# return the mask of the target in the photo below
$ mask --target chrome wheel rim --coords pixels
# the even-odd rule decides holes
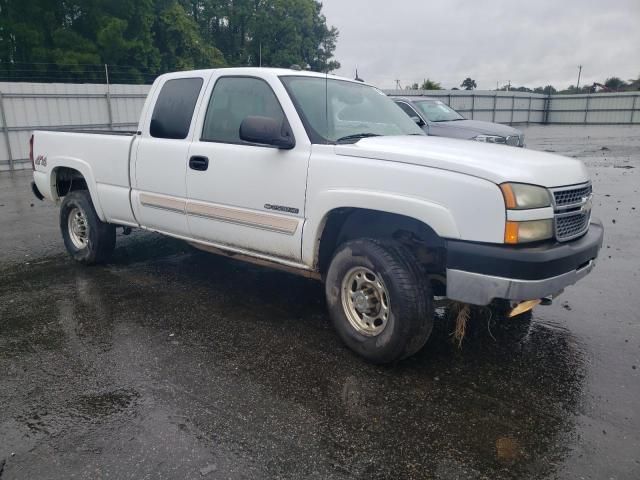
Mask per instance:
[[[89,233],[89,228],[87,218],[83,210],[79,208],[74,207],[69,214],[68,219],[68,228],[69,236],[75,248],[82,249],[86,247],[88,243]]]
[[[345,274],[342,284],[342,306],[349,322],[354,329],[363,335],[372,336],[377,336],[384,330],[388,322],[390,311],[389,293],[381,277],[366,267],[355,267]]]

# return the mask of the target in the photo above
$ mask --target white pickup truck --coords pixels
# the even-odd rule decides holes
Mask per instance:
[[[434,322],[434,295],[477,305],[533,300],[557,294],[590,272],[603,240],[603,225],[591,219],[591,185],[586,168],[580,161],[551,154],[445,138],[427,137],[394,102],[373,86],[329,75],[281,69],[240,68],[180,72],[160,76],[153,84],[141,114],[138,131],[117,133],[34,131],[31,143],[35,195],[60,203],[60,224],[66,248],[77,261],[88,264],[108,261],[115,244],[116,227],[147,229],[185,240],[200,248],[324,280],[329,313],[340,337],[353,350],[373,363],[391,362],[412,355],[426,343]]]

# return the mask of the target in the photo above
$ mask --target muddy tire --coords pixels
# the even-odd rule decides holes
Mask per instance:
[[[337,250],[331,262],[326,276],[325,287],[328,309],[338,335],[349,348],[370,362],[379,364],[397,361],[412,355],[422,348],[431,334],[434,314],[431,290],[411,253],[397,242],[368,239],[358,239],[344,244]]]
[[[97,215],[88,190],[75,190],[65,196],[60,209],[60,226],[65,246],[70,255],[78,262],[89,265],[107,262],[110,258],[115,247],[115,226],[101,221]]]

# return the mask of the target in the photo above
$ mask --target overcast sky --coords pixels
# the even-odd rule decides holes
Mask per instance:
[[[403,86],[429,78],[441,82],[444,88],[458,86],[465,77],[471,76],[481,89],[492,89],[511,80],[512,85],[533,87],[551,84],[561,89],[577,82],[578,65],[583,64],[581,85],[596,81],[603,82],[606,77],[619,76],[624,80],[640,77],[640,0],[550,0],[527,1],[485,0],[481,1],[447,0],[436,1],[418,0],[321,0],[328,24],[337,27],[340,32],[335,55],[342,65],[337,74],[353,77],[356,66],[363,79],[382,88],[393,88],[398,78]]]

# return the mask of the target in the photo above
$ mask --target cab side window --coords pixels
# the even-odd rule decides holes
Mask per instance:
[[[264,80],[246,77],[221,77],[215,84],[208,106],[202,133],[201,140],[226,143],[246,143],[239,138],[240,125],[247,116],[259,116],[272,118],[282,125],[285,120],[285,115],[272,89]]]
[[[150,133],[153,138],[185,139],[188,134],[195,107],[203,82],[203,78],[183,78],[169,80],[165,82],[157,98],[150,122]]]

